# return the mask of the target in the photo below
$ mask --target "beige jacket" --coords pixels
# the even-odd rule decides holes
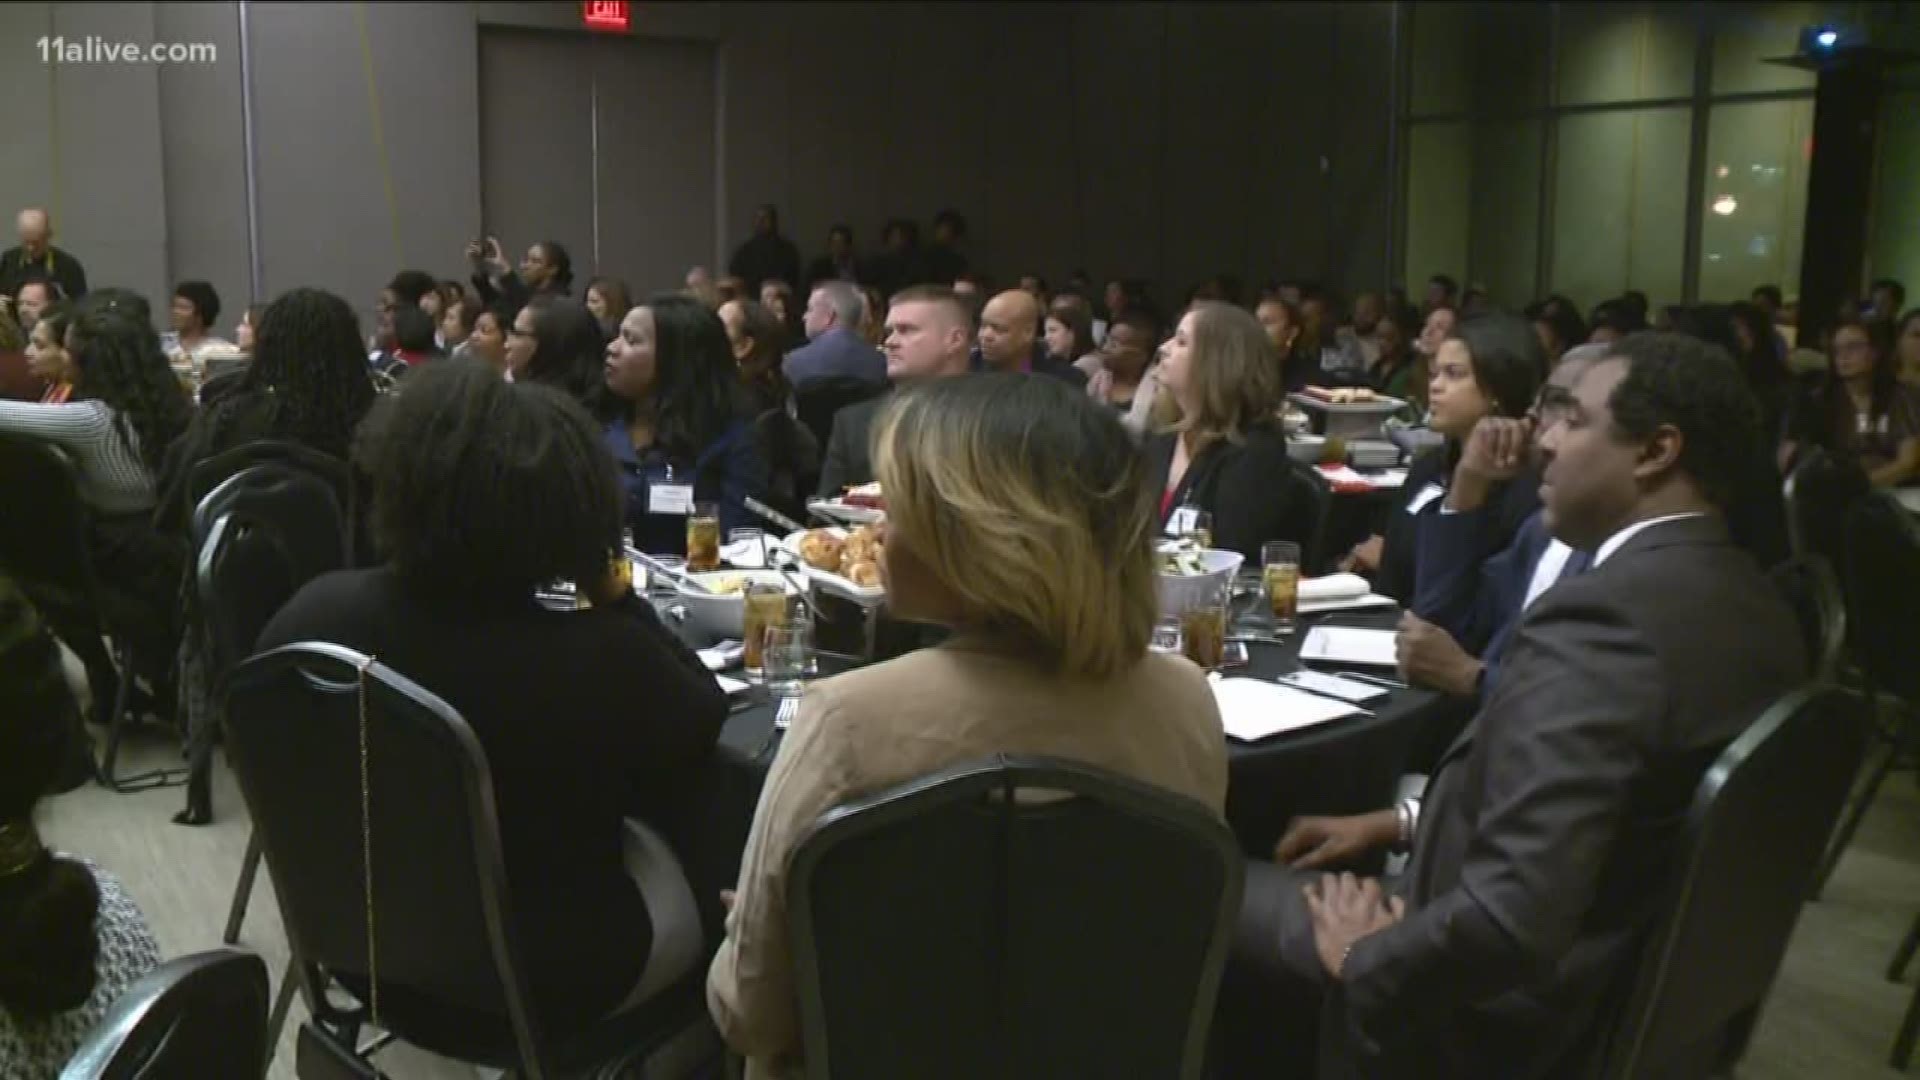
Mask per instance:
[[[1015,659],[957,641],[817,683],[809,691],[768,775],[752,825],[726,939],[710,967],[707,996],[713,1017],[732,1048],[749,1058],[748,1078],[800,1074],[801,1033],[786,922],[785,870],[795,846],[823,811],[959,762],[999,752],[1053,756],[1081,761],[1189,796],[1221,815],[1227,786],[1227,756],[1217,707],[1201,670],[1182,658],[1149,653],[1129,674],[1102,684],[1067,682]]]

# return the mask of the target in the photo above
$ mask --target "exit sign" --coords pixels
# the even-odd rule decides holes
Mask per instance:
[[[624,33],[630,31],[630,8],[627,0],[587,0],[583,4],[583,23],[588,29]]]

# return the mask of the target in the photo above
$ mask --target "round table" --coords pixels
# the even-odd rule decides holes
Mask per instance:
[[[1365,706],[1372,714],[1336,720],[1251,742],[1228,739],[1229,771],[1227,818],[1248,855],[1269,857],[1287,822],[1297,814],[1348,814],[1390,807],[1411,748],[1440,703],[1437,694],[1419,689],[1397,689]],[[724,726],[720,739],[722,756],[757,789],[777,751],[781,734],[773,729],[775,706],[758,687],[745,693]],[[1248,644],[1249,664],[1224,670],[1224,675],[1269,679],[1301,667],[1297,654],[1306,628],[1321,620],[1347,626],[1393,627],[1399,613],[1375,611],[1338,613],[1301,619],[1301,629],[1280,644]],[[828,654],[821,656],[821,675],[825,678],[858,665],[854,658]]]

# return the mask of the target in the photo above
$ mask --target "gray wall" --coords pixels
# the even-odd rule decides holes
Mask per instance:
[[[746,236],[755,204],[773,200],[806,257],[817,253],[829,224],[846,219],[870,247],[885,218],[960,207],[973,223],[972,261],[1001,279],[1033,269],[1057,279],[1071,267],[1158,279],[1166,299],[1207,273],[1314,276],[1352,287],[1377,285],[1387,276],[1390,4],[647,4],[633,6],[639,36],[677,41],[676,66],[715,61],[714,101],[648,102],[650,131],[682,131],[662,153],[636,143],[602,151],[602,188],[651,169],[647,190],[602,221],[603,248],[660,232],[678,249],[714,237],[713,262]],[[380,284],[400,264],[459,275],[461,245],[482,227],[482,109],[514,91],[482,80],[482,35],[499,29],[577,29],[575,3],[250,4],[261,252],[266,292],[312,283],[340,292],[366,313]],[[213,280],[233,317],[249,298],[236,6],[232,3],[0,4],[1,81],[14,153],[0,155],[0,209],[41,202],[56,207],[59,242],[84,258],[93,281],[127,283],[158,296],[177,278]],[[221,52],[212,66],[42,66],[35,41],[49,32],[148,41],[213,41]],[[718,145],[694,152],[719,164],[712,198],[673,206],[687,178],[662,168],[697,117],[719,113]],[[639,291],[678,283],[659,259],[602,251],[610,268],[632,265]],[[489,141],[540,114],[522,110],[488,116]],[[582,278],[591,272],[590,244],[575,249]],[[697,229],[686,219],[712,214],[720,224]],[[536,237],[502,235],[511,252]]]

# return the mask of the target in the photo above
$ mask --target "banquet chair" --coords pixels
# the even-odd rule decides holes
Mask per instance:
[[[297,985],[309,1007],[312,1031],[302,1030],[302,1059],[324,1046],[337,1059],[365,1059],[355,1044],[365,1024],[436,1054],[485,1067],[514,1069],[523,1080],[609,1075],[690,1031],[709,1032],[698,956],[664,977],[648,972],[654,992],[578,1031],[546,1031],[532,1010],[521,948],[515,937],[488,760],[472,730],[450,705],[377,661],[337,645],[308,642],[279,648],[242,661],[227,681],[229,752],[264,849],[294,959],[268,1027],[275,1038]]]
[[[61,1072],[59,1080],[192,1080],[215,1077],[236,1080],[265,1077],[270,1052],[266,1034],[269,982],[265,965],[258,955],[238,950],[222,949],[179,957],[162,964],[132,984],[111,1006]]]
[[[1794,555],[1819,554],[1835,567],[1843,566],[1847,543],[1846,530],[1852,511],[1871,490],[1866,474],[1852,461],[1835,457],[1820,447],[1810,447],[1801,453],[1783,484],[1790,547]]]
[[[1817,684],[1792,692],[1774,705],[1721,753],[1697,787],[1661,915],[1644,945],[1627,1003],[1605,1043],[1602,1076],[1611,1080],[1660,1080],[1728,1074],[1741,1055],[1778,971],[1823,848],[1866,750],[1869,726],[1864,702],[1853,692]]]
[[[1847,628],[1846,613],[1839,579],[1828,561],[1815,553],[1794,556],[1771,570],[1768,577],[1790,604],[1800,625],[1812,676],[1815,682],[1839,683],[1844,657]]]
[[[329,485],[342,518],[341,528],[347,540],[347,551],[351,554],[357,533],[357,492],[353,472],[347,462],[301,444],[282,440],[256,440],[233,447],[196,464],[188,474],[186,503],[194,509],[190,528],[197,541],[203,538],[215,519],[230,508],[227,499],[237,496],[247,485],[229,489],[226,495],[209,503],[209,497],[238,474],[264,464],[280,465],[283,471],[254,474],[267,482],[277,482],[286,469],[298,469],[319,479]]]
[[[1057,759],[998,756],[959,765],[827,812],[798,846],[789,865],[788,910],[807,1071],[813,1079],[1114,1076],[1196,1077],[1200,1074],[1210,1020],[1241,891],[1242,866],[1236,843],[1224,823],[1197,803],[1125,777]]]
[[[884,385],[848,377],[833,377],[809,382],[795,391],[795,405],[799,418],[816,436],[823,455],[829,445],[835,415],[843,408],[877,397],[887,389]]]
[[[0,435],[0,487],[12,505],[32,508],[30,513],[0,514],[0,562],[15,578],[54,631],[82,663],[94,699],[93,718],[106,728],[106,741],[94,770],[99,783],[116,791],[133,792],[177,782],[179,770],[157,770],[126,777],[115,775],[119,744],[133,718],[130,714],[135,661],[126,635],[109,637],[113,629],[103,624],[101,593],[89,552],[89,512],[80,498],[76,471],[64,453],[42,442]]]
[[[1914,612],[1920,611],[1920,526],[1890,492],[1874,491],[1861,500],[1847,520],[1843,586],[1847,610],[1848,652],[1860,671],[1867,701],[1877,721],[1875,736],[1885,749],[1844,815],[1814,882],[1812,898],[1817,899],[1892,768],[1913,743],[1913,708],[1920,703],[1920,665],[1913,661],[1920,652],[1920,623],[1915,623]]]
[[[1295,505],[1303,507],[1302,515],[1308,526],[1301,552],[1303,574],[1311,576],[1332,572],[1335,553],[1329,551],[1329,525],[1332,514],[1333,496],[1331,485],[1318,469],[1294,462],[1290,467],[1287,496]]]

